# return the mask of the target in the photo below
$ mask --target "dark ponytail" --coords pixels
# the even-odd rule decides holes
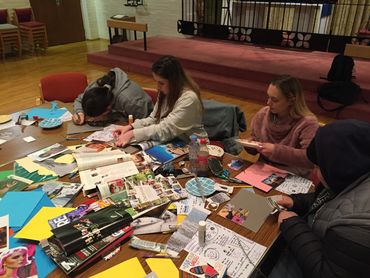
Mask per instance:
[[[96,117],[104,113],[113,100],[113,95],[112,91],[115,86],[115,74],[113,71],[109,71],[107,74],[100,78],[96,82],[99,87],[93,87],[86,91],[82,99],[82,107],[86,115],[92,117]]]

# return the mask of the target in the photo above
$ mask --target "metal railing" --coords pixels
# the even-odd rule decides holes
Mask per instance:
[[[343,52],[346,43],[369,44],[369,30],[370,0],[361,0],[295,1],[277,1],[213,0],[182,0],[182,19],[178,21],[178,32],[185,34],[259,44],[266,44],[325,51]]]

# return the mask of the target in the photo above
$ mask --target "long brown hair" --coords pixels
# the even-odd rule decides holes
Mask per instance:
[[[294,119],[298,119],[308,115],[312,115],[313,114],[309,109],[306,104],[304,96],[300,82],[295,78],[289,75],[282,75],[277,77],[271,81],[271,85],[276,86],[280,91],[292,104],[290,107],[289,113],[290,117]]]
[[[157,75],[169,81],[169,92],[167,96],[167,104],[169,108],[166,115],[161,115],[161,110],[165,96],[163,93],[159,92],[158,99],[158,108],[156,114],[156,118],[165,117],[172,111],[176,102],[180,97],[185,88],[190,89],[196,93],[201,103],[200,91],[198,85],[193,81],[191,77],[187,75],[178,59],[173,56],[167,55],[168,56],[163,56],[153,63],[152,68],[152,72]]]

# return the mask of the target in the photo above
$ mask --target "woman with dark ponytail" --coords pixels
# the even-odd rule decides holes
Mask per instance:
[[[153,109],[152,99],[142,89],[142,88],[133,81],[129,80],[127,74],[119,68],[113,68],[105,75],[88,86],[83,94],[79,95],[74,102],[74,109],[73,122],[76,124],[83,124],[88,121],[98,121],[107,120],[108,116],[111,112],[119,113],[122,120],[127,121],[129,115],[133,115],[133,117],[138,119],[147,117]]]
[[[135,120],[133,124],[120,127],[116,129],[114,133],[117,138],[116,146],[124,146],[133,141],[154,141],[165,142],[173,140],[176,137],[186,142],[189,142],[189,136],[195,133],[202,137],[207,137],[207,134],[203,127],[202,121],[203,115],[203,108],[200,95],[200,91],[196,83],[187,75],[178,59],[172,56],[164,56],[155,61],[152,67],[152,75],[157,84],[158,98],[153,111],[147,118]]]

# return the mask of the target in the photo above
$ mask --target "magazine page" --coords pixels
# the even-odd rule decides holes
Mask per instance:
[[[183,141],[179,140],[174,140],[174,141],[164,144],[157,145],[151,148],[146,150],[145,152],[149,155],[155,160],[162,164],[164,164],[180,156],[184,155],[188,153],[188,147]]]
[[[2,272],[1,277],[8,277],[25,278],[29,277],[36,278],[38,277],[37,273],[37,269],[35,259],[36,245],[31,244],[27,244],[27,245],[14,248],[8,250],[0,254],[0,261],[2,266],[1,269]]]
[[[74,198],[80,191],[82,189],[82,185],[78,183],[73,183],[57,181],[49,181],[41,185],[42,190],[47,194],[47,195],[51,200],[53,204],[57,207],[63,207],[70,203]]]
[[[160,144],[160,142],[159,141],[155,141],[149,140],[151,141],[145,141],[136,143],[134,142],[130,145],[135,146],[141,147],[139,148],[144,151],[145,151],[155,146]]]
[[[80,171],[80,179],[83,186],[83,192],[85,196],[90,193],[96,191],[98,186],[108,186],[109,182],[133,175],[139,173],[137,168],[133,160],[106,166],[96,168],[96,169]]]
[[[131,160],[131,155],[125,153],[120,150],[113,150],[111,151],[97,152],[91,153],[92,152],[83,153],[85,152],[72,153],[77,163],[79,171],[81,171],[94,168],[99,167],[105,166]]]
[[[5,216],[0,216],[0,254],[8,250],[9,248],[9,215],[3,215]]]
[[[68,150],[68,148],[63,145],[57,143],[53,145],[45,148],[33,153],[29,154],[28,157],[29,157],[35,161],[42,161],[46,159],[57,155]]]
[[[97,131],[93,133],[84,139],[85,141],[89,141],[110,142],[114,141],[115,139],[113,135],[114,130],[121,126],[112,124],[99,131]]]

